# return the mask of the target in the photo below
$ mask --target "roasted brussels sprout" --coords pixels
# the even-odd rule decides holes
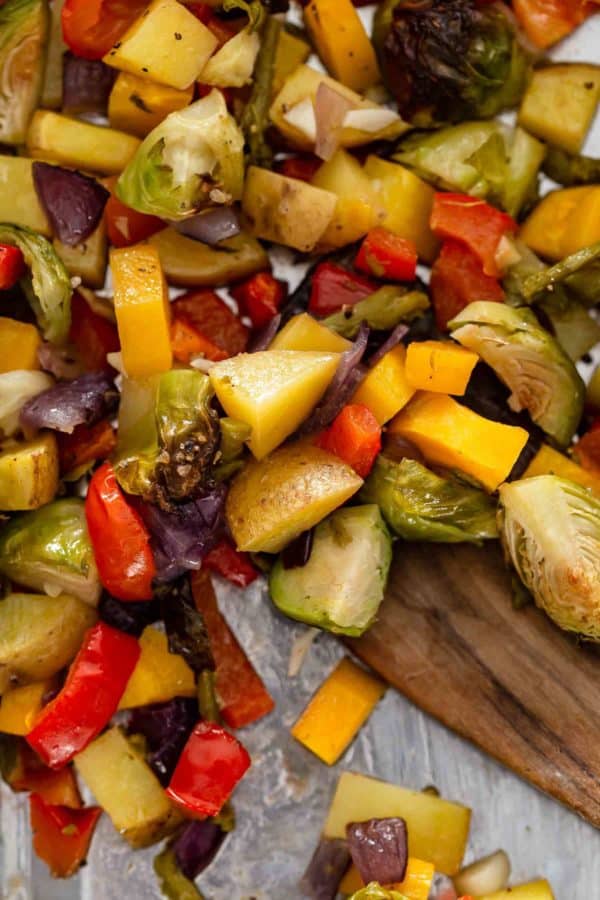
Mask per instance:
[[[554,475],[543,475],[503,485],[500,490],[499,527],[503,546],[518,574],[538,605],[563,629],[575,632],[589,639],[600,640],[600,500],[583,487]]]
[[[2,84],[0,99],[0,142],[10,144],[24,144],[30,118],[38,103],[43,81],[45,61],[45,47],[49,26],[49,16],[47,0],[7,0],[0,8],[0,68]]]
[[[378,330],[390,330],[401,322],[409,322],[421,315],[430,305],[426,294],[419,291],[406,291],[399,287],[385,286],[357,303],[350,309],[345,309],[331,315],[322,321],[325,326],[346,338],[353,339],[358,333],[361,323],[365,322],[371,328]]]
[[[505,108],[516,105],[524,92],[529,68],[529,60],[506,9],[501,3],[484,4],[469,0],[385,0],[378,8],[374,23],[373,38],[386,84],[397,100],[402,116],[418,126],[427,127],[437,124],[463,121],[469,118],[489,118]]]
[[[116,189],[119,199],[128,206],[141,212],[171,220],[183,220],[212,205],[224,204],[240,199],[243,187],[243,136],[235,121],[228,112],[222,93],[215,89],[205,97],[189,106],[171,113],[145,139],[119,179]]]
[[[404,539],[438,542],[479,542],[484,539],[497,538],[496,511],[496,502],[486,493],[451,476],[443,476],[436,474],[414,459],[406,458],[397,462],[381,454],[358,497],[364,502],[376,503],[393,531]]]
[[[500,303],[480,301],[471,304],[449,323],[453,338],[464,346],[477,352],[512,392],[508,405],[515,411],[527,410],[533,420],[560,446],[567,446],[574,434],[582,415],[585,392],[585,386],[572,361],[558,343],[539,323],[533,312],[524,308],[514,309]]]

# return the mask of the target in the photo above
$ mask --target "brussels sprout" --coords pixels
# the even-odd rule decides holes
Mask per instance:
[[[499,526],[503,546],[518,574],[538,605],[562,628],[594,640],[600,640],[600,500],[581,486],[553,475],[543,475],[502,485],[500,491]]]
[[[22,280],[23,287],[45,338],[53,343],[64,343],[67,339],[70,326],[72,286],[67,270],[50,242],[30,229],[6,223],[0,223],[0,242],[19,247],[32,274]]]
[[[553,180],[566,187],[580,185],[600,183],[600,159],[570,153],[557,147],[549,146],[543,164],[543,171]]]
[[[123,378],[122,382],[118,424],[118,441],[113,460],[114,471],[120,486],[128,493],[141,496],[149,500],[153,499],[155,494],[155,475],[158,456],[160,451],[155,413],[157,393],[160,376],[156,376],[146,379],[137,379]]]
[[[43,82],[45,59],[45,47],[49,26],[49,16],[47,0],[7,0],[0,8],[0,68],[2,84],[2,92],[0,96],[0,142],[11,144],[24,144],[30,118],[38,104]]]
[[[348,339],[353,339],[358,333],[361,323],[365,322],[371,328],[378,330],[390,330],[403,321],[411,322],[429,307],[428,295],[419,291],[406,292],[402,287],[384,286],[349,309],[344,309],[325,318],[321,324]]]
[[[54,381],[48,374],[33,370],[15,370],[0,374],[0,430],[3,437],[11,437],[20,429],[19,418],[21,409],[28,400],[47,390],[53,386]]]
[[[562,287],[568,295],[587,305],[594,305],[600,298],[600,241],[566,257],[551,267],[545,267],[541,263],[522,280],[521,293],[526,302],[534,302],[540,299],[544,293],[551,291],[555,296],[558,286]],[[533,270],[532,256],[537,259],[532,253],[528,262]]]
[[[443,476],[436,474],[414,459],[405,458],[398,462],[380,454],[369,477],[360,492],[359,497],[364,502],[377,503],[384,517],[394,532],[404,539],[454,543],[463,541],[472,542],[497,538],[496,504],[492,498],[483,491],[459,481],[451,476]]]
[[[561,446],[568,445],[581,419],[585,394],[585,386],[573,363],[555,339],[540,326],[534,314],[528,308],[513,309],[501,303],[480,301],[471,304],[449,323],[453,338],[463,345],[477,352],[512,392],[508,402],[511,409],[518,411],[525,409],[536,423]]]
[[[83,501],[77,498],[68,498],[55,501],[39,509],[16,517],[0,530],[0,572],[20,584],[52,594],[64,591],[93,605],[97,603],[101,589],[92,547],[88,535]]]
[[[383,887],[378,882],[372,882],[355,893],[347,900],[409,900],[406,896],[393,888]]]
[[[379,6],[375,17],[373,38],[385,82],[396,98],[403,117],[422,127],[474,118],[489,118],[505,108],[516,105],[525,90],[530,59],[519,42],[515,28],[502,4],[485,5],[473,0],[427,0],[417,3],[412,0],[385,0]]]
[[[141,212],[170,220],[183,220],[212,205],[227,203],[241,198],[244,172],[243,157],[243,136],[235,121],[228,112],[222,93],[214,89],[207,96],[185,108],[172,113],[147,136],[120,177],[116,189],[119,199],[127,205]]]

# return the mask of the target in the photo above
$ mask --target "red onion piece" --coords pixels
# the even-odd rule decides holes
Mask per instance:
[[[270,345],[278,331],[281,323],[282,316],[278,313],[261,329],[253,335],[248,345],[247,352],[252,353],[266,350]]]
[[[88,60],[67,52],[63,59],[63,80],[62,111],[71,115],[88,112],[103,114],[107,111],[109,96],[116,78],[117,72],[100,60]]]
[[[20,422],[25,432],[34,432],[42,428],[48,428],[65,433],[71,433],[79,425],[92,425],[114,410],[118,401],[118,393],[110,376],[102,372],[95,372],[85,374],[72,381],[67,381],[57,384],[26,402],[21,409]]]
[[[37,352],[38,360],[43,370],[47,371],[59,380],[72,380],[83,374],[85,370],[81,361],[73,356],[67,348],[59,347],[50,342],[44,341],[40,346]]]
[[[383,884],[399,883],[404,880],[408,858],[407,831],[406,822],[397,816],[347,824],[346,830],[348,845],[353,861],[365,885],[373,881]]]
[[[32,168],[33,180],[38,197],[49,219],[55,234],[67,246],[75,246],[81,243],[93,233],[101,220],[110,193],[95,179],[68,169],[42,162],[34,162]]]
[[[240,233],[240,227],[236,211],[231,207],[221,207],[208,211],[174,224],[175,229],[183,235],[211,246],[215,245]]]
[[[305,566],[309,561],[312,551],[314,536],[314,528],[303,532],[289,544],[283,550],[281,557],[284,569],[290,569]]]
[[[329,160],[334,154],[338,148],[344,120],[346,114],[353,106],[352,102],[322,81],[317,90],[315,104],[316,135],[315,150],[315,155],[324,160]]]
[[[339,884],[350,861],[350,856],[346,842],[341,839],[322,838],[317,846],[300,884],[302,893],[313,900],[334,900],[337,895]]]
[[[395,327],[385,341],[371,356],[368,363],[369,367],[373,367],[378,362],[391,350],[399,344],[408,332],[409,330],[408,326],[401,323]]]

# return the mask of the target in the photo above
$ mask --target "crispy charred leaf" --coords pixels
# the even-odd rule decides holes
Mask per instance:
[[[496,502],[484,492],[460,481],[450,475],[436,474],[418,461],[414,459],[405,458],[397,462],[382,454],[378,457],[374,467],[360,493],[360,499],[364,502],[376,503],[393,531],[404,539],[454,543],[464,541],[478,543],[482,540],[498,538],[496,522]]]
[[[205,670],[214,670],[215,665],[211,650],[209,637],[202,615],[196,608],[193,600],[188,575],[157,589],[161,611],[168,639],[169,651],[182,656],[193,671],[199,674]]]
[[[401,322],[409,322],[421,315],[430,305],[426,294],[418,290],[408,291],[402,288],[388,285],[383,287],[351,307],[344,309],[325,318],[322,324],[346,338],[354,339],[363,321],[372,329],[386,331],[393,329]]]
[[[374,25],[373,40],[386,84],[397,100],[402,117],[422,127],[474,118],[490,118],[505,108],[516,105],[525,88],[529,65],[529,58],[520,43],[513,23],[502,4],[480,4],[472,0],[385,0],[378,8]]]
[[[160,616],[159,603],[155,600],[138,602],[126,601],[121,601],[104,592],[100,600],[98,610],[100,618],[109,625],[135,637],[139,637],[147,626],[158,620]]]
[[[92,425],[108,415],[115,409],[118,399],[118,393],[110,376],[102,372],[86,373],[70,382],[62,382],[27,401],[22,408],[20,416],[21,426],[27,431],[34,432],[42,428],[47,428],[70,434],[79,425]]]
[[[198,707],[196,701],[191,698],[176,697],[166,703],[149,705],[131,710],[128,717],[128,731],[134,735],[142,735],[145,740],[147,761],[163,786],[168,784],[183,749],[198,719]]]
[[[552,179],[565,187],[586,184],[592,184],[600,182],[600,159],[590,157],[582,155],[571,154],[560,148],[549,146],[542,167],[544,172]]]
[[[179,868],[186,877],[193,881],[209,865],[219,848],[225,836],[223,829],[212,818],[201,821],[189,822],[174,840],[172,845]]]
[[[313,900],[334,900],[337,895],[340,882],[350,862],[350,855],[346,841],[338,838],[321,838],[300,883],[303,894]]]
[[[3,90],[0,95],[0,142],[11,144],[24,144],[30,119],[38,103],[42,87],[45,62],[44,48],[48,37],[49,23],[48,5],[46,0],[7,0],[0,8],[0,70]]]
[[[86,240],[96,229],[102,217],[110,192],[95,179],[59,166],[37,161],[32,166],[33,179],[37,195],[48,217],[54,233],[60,241],[69,246],[76,246]]]
[[[240,124],[245,137],[247,150],[247,163],[269,168],[273,158],[273,152],[265,137],[269,123],[268,112],[271,100],[271,86],[273,79],[276,54],[282,25],[273,15],[267,15],[261,30],[261,45],[254,69],[252,90],[243,112]]]
[[[171,900],[204,900],[194,883],[183,874],[178,865],[174,850],[171,846],[167,846],[154,860],[153,866],[163,895]]]
[[[407,827],[403,818],[391,817],[389,818],[371,819],[365,822],[350,823],[346,827],[348,846],[353,861],[365,883],[369,883],[376,880],[384,884],[401,883],[404,879],[408,858]]]

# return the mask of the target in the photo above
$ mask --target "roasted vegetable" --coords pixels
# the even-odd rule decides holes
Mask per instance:
[[[600,182],[600,159],[570,153],[557,147],[549,146],[542,167],[544,172],[553,180],[566,187],[596,183]]]
[[[158,433],[156,419],[156,404],[159,375],[144,379],[123,378],[119,411],[118,441],[114,461],[114,471],[120,485],[128,493],[142,496],[150,500],[155,495],[156,489],[155,483],[157,459],[159,454]]]
[[[372,882],[352,895],[348,900],[406,900],[405,895],[392,888],[383,887],[376,882]]]
[[[0,155],[0,221],[9,222],[15,225],[30,229],[46,237],[51,237],[52,231],[47,217],[41,205],[33,183],[32,171],[33,161],[23,157]]]
[[[597,303],[600,295],[598,288],[598,276],[600,269],[600,239],[593,244],[567,256],[551,267],[545,267],[531,253],[509,270],[509,274],[514,270],[519,279],[518,288],[527,303],[547,299],[565,305],[564,291],[568,297],[592,307]]]
[[[307,897],[334,897],[338,893],[341,880],[351,860],[346,841],[338,838],[334,839],[321,838],[299,885]]]
[[[474,368],[478,361],[477,354],[459,347],[449,341],[429,341],[412,341],[408,346],[406,354],[406,376],[408,383],[417,389],[462,396],[465,392]]]
[[[501,486],[500,491],[499,525],[503,546],[519,576],[539,606],[562,628],[594,640],[600,640],[600,500],[583,487],[554,475],[543,475]]]
[[[585,386],[573,363],[557,342],[539,324],[534,314],[526,309],[514,309],[499,303],[480,301],[471,304],[450,322],[453,338],[463,345],[477,352],[512,392],[509,404],[516,412],[526,408],[534,421],[561,446],[568,446],[582,415],[585,392]]]
[[[498,535],[496,520],[496,504],[487,494],[449,475],[444,476],[436,474],[414,459],[405,458],[399,463],[384,455],[380,455],[371,474],[360,492],[360,500],[378,505],[385,519],[396,534],[406,540],[420,540],[451,543],[465,541],[477,543],[484,539],[495,539]]]
[[[403,288],[389,285],[381,288],[371,295],[353,305],[351,309],[344,309],[326,318],[322,324],[344,337],[350,339],[354,338],[358,332],[361,322],[365,322],[371,328],[384,331],[392,329],[401,322],[409,322],[421,315],[429,307],[429,301],[425,293],[418,291],[407,291]]]
[[[170,900],[203,900],[193,881],[186,877],[179,866],[175,852],[172,846],[167,846],[154,859],[153,867],[159,881],[162,895]]]
[[[184,219],[211,205],[230,203],[241,198],[243,185],[243,137],[235,121],[228,112],[222,93],[214,89],[209,95],[185,108],[171,113],[148,135],[119,179],[116,190],[118,198],[128,206],[140,212],[170,220]]]
[[[287,567],[281,556],[271,571],[269,585],[272,600],[279,610],[290,617],[333,632],[356,636],[362,634],[372,623],[382,600],[391,558],[391,538],[377,506],[372,504],[338,510],[316,528],[309,560],[302,566]]]
[[[352,398],[353,404],[361,404],[371,411],[380,425],[384,425],[405,407],[414,395],[416,390],[408,381],[406,375],[406,350],[402,344],[389,351],[374,365],[370,369],[362,380]]]
[[[208,61],[201,72],[200,79],[203,84],[213,85],[221,88],[225,87],[238,88],[242,87],[251,82],[256,59],[261,46],[261,40],[256,30],[250,24],[225,42]]]
[[[0,509],[6,511],[16,511],[33,510],[53,500],[58,488],[59,466],[56,438],[51,434],[46,434],[30,442],[19,444],[10,444],[5,447],[0,446]]]
[[[585,248],[600,240],[600,185],[591,185],[568,188],[551,192],[545,196],[535,208],[523,225],[520,231],[520,238],[529,247],[544,258],[556,261]]]
[[[49,14],[46,0],[8,0],[0,8],[0,70],[3,87],[0,103],[0,142],[7,144],[22,144],[25,139],[29,121],[39,100],[44,76],[45,48],[49,27]]]
[[[104,287],[108,260],[108,246],[106,225],[103,219],[94,232],[84,241],[76,246],[69,246],[55,238],[52,245],[71,276],[80,279],[86,287],[97,289]]]
[[[285,34],[280,21],[273,16],[267,16],[261,34],[260,47],[254,70],[252,91],[244,108],[241,120],[241,126],[246,139],[249,163],[253,165],[269,167],[273,157],[273,152],[264,135],[268,127],[269,105],[272,97],[274,83],[277,72],[276,66],[281,43]]]
[[[367,35],[363,24],[351,0],[311,0],[304,9],[304,21],[316,47],[317,52],[330,73],[343,84],[355,91],[362,93],[381,79],[373,47]]]
[[[600,324],[591,316],[586,307],[576,301],[565,301],[551,291],[539,305],[550,321],[556,339],[572,361],[576,362],[600,342]]]
[[[311,181],[314,186],[333,193],[338,197],[334,216],[319,241],[319,247],[326,250],[344,246],[357,240],[374,227],[382,216],[382,209],[376,192],[368,176],[357,160],[346,151],[340,148],[328,161],[321,165]]]
[[[22,372],[28,370],[38,370],[41,366],[37,355],[41,345],[40,333],[34,325],[6,317],[0,317],[0,374],[4,374],[18,370]]]
[[[576,63],[549,66],[535,70],[523,99],[519,113],[519,123],[531,133],[550,143],[571,153],[579,153],[596,110],[600,93],[600,67]]]
[[[548,881],[544,879],[511,887],[480,898],[478,900],[555,900],[555,896]]]
[[[118,395],[111,376],[104,372],[88,372],[70,381],[62,381],[25,403],[21,409],[20,422],[25,432],[34,432],[46,428],[69,434],[79,425],[92,425],[113,412],[117,404]]]
[[[38,371],[15,370],[0,374],[0,427],[3,437],[11,437],[20,428],[19,419],[21,408],[30,399],[52,387],[54,382],[48,374]]]
[[[119,709],[127,709],[141,707],[151,704],[167,702],[176,697],[194,697],[196,690],[193,671],[179,654],[170,651],[166,635],[150,624],[144,630],[139,640],[141,653],[119,703]]]
[[[53,0],[50,12],[50,21],[42,91],[40,101],[42,108],[57,109],[61,106],[63,90],[63,57],[66,47],[63,39],[61,18],[64,0]]]
[[[100,594],[100,584],[85,521],[84,502],[76,498],[68,498],[54,501],[39,509],[17,517],[3,527],[0,533],[0,572],[21,584],[38,590],[65,591],[95,606]]]
[[[369,883],[376,879],[385,884],[399,884],[404,881],[407,869],[408,857],[407,834],[406,824],[402,818],[395,817],[374,818],[364,822],[354,822],[347,825],[347,840],[354,864],[364,882]]]
[[[343,338],[320,323],[307,313],[302,313],[291,318],[287,323],[277,334],[269,346],[270,350],[286,350],[342,353],[351,348],[351,343]]]
[[[38,109],[34,114],[27,135],[27,149],[30,156],[70,167],[106,174],[119,174],[129,162],[139,147],[139,140],[132,136],[116,130],[75,119],[50,111]]]
[[[525,87],[529,64],[527,54],[521,45],[512,21],[502,5],[481,5],[472,0],[429,0],[416,4],[408,0],[386,0],[378,7],[374,25],[373,37],[385,82],[396,98],[402,115],[421,126],[460,121],[476,117],[487,118],[517,103]]]
[[[195,287],[220,286],[242,279],[268,267],[268,258],[266,252],[257,240],[244,232],[222,242],[215,248],[183,236],[170,227],[152,236],[149,241],[157,250],[165,275],[172,284]]]
[[[193,87],[182,90],[159,84],[125,72],[120,72],[111,91],[108,106],[108,116],[111,127],[145,138],[166,116],[189,105],[193,98]]]

